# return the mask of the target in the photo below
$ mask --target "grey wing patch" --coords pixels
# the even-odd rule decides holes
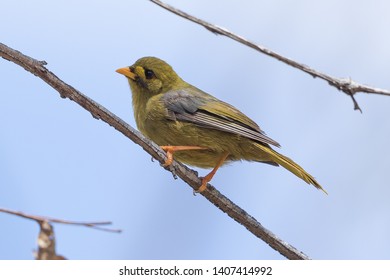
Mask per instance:
[[[183,90],[178,90],[180,91],[175,91],[167,92],[162,98],[162,100],[167,108],[171,111],[177,114],[183,114],[187,113],[192,114],[196,112],[200,106],[204,104],[204,101],[190,94]]]
[[[261,130],[257,131],[245,125],[234,120],[230,120],[226,118],[222,118],[218,116],[199,110],[192,114],[187,113],[176,115],[177,120],[189,121],[194,123],[200,126],[215,129],[226,132],[240,135],[245,137],[262,143],[266,143],[280,148],[280,144],[271,138],[265,135]]]
[[[199,126],[218,130],[239,135],[256,141],[280,147],[279,143],[264,134],[265,133],[259,129],[257,130],[236,120],[224,116],[220,116],[198,108],[206,102],[197,96],[190,94],[184,90],[177,91],[168,92],[161,98],[168,110],[169,119],[191,122]]]

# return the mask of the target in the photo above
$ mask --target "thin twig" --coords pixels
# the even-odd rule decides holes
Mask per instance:
[[[111,229],[100,227],[106,225],[111,225],[112,223],[107,221],[91,222],[78,222],[48,217],[29,214],[19,211],[12,210],[10,209],[0,208],[0,212],[18,216],[24,218],[36,221],[39,224],[40,230],[37,241],[38,245],[38,250],[34,253],[35,259],[40,260],[61,260],[66,259],[65,257],[56,253],[56,240],[53,227],[51,223],[58,223],[72,225],[83,226],[93,228],[99,230],[120,233],[122,230],[115,229]]]
[[[72,221],[61,219],[42,216],[29,214],[19,211],[12,210],[3,208],[0,208],[0,212],[6,213],[33,220],[38,222],[39,223],[45,222],[52,223],[57,223],[71,225],[83,226],[93,228],[99,230],[117,233],[119,233],[123,231],[119,229],[112,229],[101,227],[102,226],[106,225],[110,225],[113,223],[109,221],[87,222],[82,222]]]
[[[354,95],[359,92],[389,96],[390,96],[390,91],[361,84],[358,83],[349,78],[336,78],[316,70],[304,64],[295,61],[289,58],[283,56],[261,45],[255,43],[222,27],[220,27],[195,17],[172,6],[158,0],[150,0],[150,1],[171,12],[177,15],[200,25],[204,27],[215,34],[223,35],[249,47],[274,58],[280,61],[309,74],[314,78],[319,78],[326,81],[331,85],[351,97],[354,104],[354,110],[362,111],[355,99]]]
[[[95,118],[100,119],[116,129],[124,135],[140,146],[148,153],[162,164],[166,159],[166,154],[157,145],[146,138],[139,132],[102,106],[61,80],[46,68],[44,63],[27,56],[0,43],[0,56],[21,66],[44,81],[58,91],[61,97],[72,100],[90,112]],[[200,194],[236,221],[248,229],[252,234],[266,242],[270,246],[288,259],[310,259],[303,253],[279,238],[274,234],[263,226],[254,218],[222,194],[212,186],[208,184],[208,188]],[[172,166],[164,168],[178,176],[195,190],[201,185],[201,181],[196,172],[180,163],[173,161]]]

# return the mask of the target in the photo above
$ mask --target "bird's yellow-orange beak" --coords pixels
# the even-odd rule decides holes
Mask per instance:
[[[124,68],[120,68],[116,70],[116,72],[121,74],[133,80],[135,80],[137,76],[137,75],[130,70],[130,67],[122,67]]]

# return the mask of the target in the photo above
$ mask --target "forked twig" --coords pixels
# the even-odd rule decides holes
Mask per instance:
[[[37,241],[38,246],[38,250],[34,253],[35,259],[40,260],[62,260],[66,259],[65,257],[56,253],[56,240],[53,227],[51,223],[58,223],[72,225],[84,226],[89,227],[100,230],[119,233],[122,230],[115,229],[111,229],[100,227],[106,225],[110,225],[113,223],[104,221],[102,222],[77,222],[66,220],[35,215],[29,214],[19,211],[12,210],[10,209],[0,208],[0,212],[18,216],[24,218],[36,221],[39,224],[40,230]]]

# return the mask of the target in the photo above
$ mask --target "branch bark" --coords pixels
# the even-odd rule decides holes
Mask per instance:
[[[148,153],[162,164],[166,161],[166,156],[165,152],[161,150],[159,146],[152,142],[121,119],[96,102],[86,96],[71,86],[61,80],[44,66],[46,62],[37,60],[27,56],[1,43],[0,44],[0,56],[19,65],[28,71],[40,78],[56,90],[62,98],[69,98],[91,113],[94,118],[100,119],[116,129],[128,138],[143,148]],[[306,255],[278,237],[259,223],[256,219],[234,203],[209,184],[207,189],[201,194],[219,209],[224,212],[237,222],[244,226],[249,231],[257,237],[261,239],[274,249],[284,256],[289,259],[310,259]],[[178,162],[174,161],[171,166],[164,168],[179,177],[195,190],[201,185],[201,180],[195,171]]]
[[[304,72],[311,75],[314,78],[319,78],[325,81],[330,85],[350,96],[354,105],[354,110],[362,111],[356,100],[354,95],[359,92],[370,94],[374,94],[390,96],[390,91],[361,84],[358,83],[349,78],[337,78],[321,72],[303,64],[281,55],[261,45],[255,43],[222,27],[215,25],[193,16],[172,6],[157,0],[150,0],[150,1],[171,12],[179,16],[191,21],[204,27],[215,34],[225,36],[234,40],[255,50],[272,57],[280,61]]]

